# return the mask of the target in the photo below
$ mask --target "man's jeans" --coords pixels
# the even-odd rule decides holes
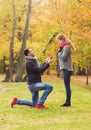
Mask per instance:
[[[28,85],[28,87],[30,91],[32,94],[32,102],[27,100],[18,100],[17,104],[22,105],[35,106],[37,103],[42,104],[44,103],[47,97],[52,90],[54,88],[50,85],[45,83],[39,82],[37,83],[36,83]],[[39,97],[39,91],[42,91],[40,90],[44,90],[44,91],[40,99],[38,99]]]
[[[63,77],[66,90],[66,101],[64,101],[70,103],[71,96],[71,92],[70,81],[70,77],[72,72],[71,71],[63,70]]]

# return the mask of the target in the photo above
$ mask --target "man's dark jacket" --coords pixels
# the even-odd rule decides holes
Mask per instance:
[[[45,63],[41,66],[40,67],[36,64],[35,63],[33,60],[27,60],[26,63],[26,68],[27,76],[27,80],[28,84],[36,83],[37,82],[41,82],[41,75],[49,66],[49,64],[47,63]]]

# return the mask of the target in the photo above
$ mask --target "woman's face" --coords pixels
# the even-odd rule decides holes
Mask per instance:
[[[58,43],[61,43],[63,41],[59,39],[58,38]]]

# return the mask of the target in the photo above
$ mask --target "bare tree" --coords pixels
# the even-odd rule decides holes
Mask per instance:
[[[20,50],[20,54],[18,62],[18,67],[15,80],[17,82],[23,81],[22,80],[23,65],[24,57],[23,52],[26,45],[27,35],[28,37],[28,31],[30,19],[32,6],[32,0],[29,0],[28,10],[27,14],[26,23],[25,27],[24,34],[22,42],[22,45]]]
[[[14,18],[13,22],[12,33],[10,45],[10,50],[9,63],[9,81],[12,82],[13,80],[13,76],[14,62],[14,51],[13,53],[14,49],[13,51],[14,47],[14,39],[16,27],[16,11],[15,4],[14,0],[12,0],[13,14]]]

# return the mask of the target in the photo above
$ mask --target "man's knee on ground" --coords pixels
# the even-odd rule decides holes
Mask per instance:
[[[54,89],[53,88],[52,86],[48,86],[46,90],[48,91],[46,92],[50,92]]]

